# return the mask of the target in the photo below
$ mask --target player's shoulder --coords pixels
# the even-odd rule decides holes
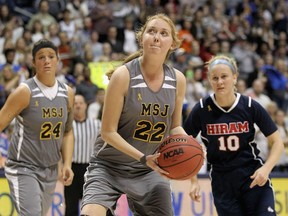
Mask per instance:
[[[182,72],[175,68],[171,68],[174,70],[176,79],[179,81],[180,81],[184,82],[184,80],[186,84],[186,78],[184,74]]]
[[[245,107],[252,108],[258,107],[261,106],[258,102],[249,96],[248,96],[237,93],[238,94],[239,94],[239,100],[238,104],[239,103]]]
[[[199,100],[197,104],[196,102],[196,106],[199,106],[197,107],[202,109],[207,106],[213,103],[212,97],[213,97],[212,93],[211,95],[207,95]]]

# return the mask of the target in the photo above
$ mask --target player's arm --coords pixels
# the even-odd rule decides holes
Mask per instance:
[[[284,146],[283,141],[279,132],[276,125],[267,112],[260,104],[255,101],[252,100],[252,106],[257,112],[255,111],[253,116],[254,116],[256,124],[267,138],[268,142],[268,145],[272,147],[271,148],[269,155],[266,161],[263,166],[256,170],[252,176],[251,177],[253,180],[250,186],[251,188],[255,186],[255,185],[264,186],[267,181],[270,173],[280,158],[284,150]]]
[[[69,100],[68,98],[69,103],[68,108],[68,117],[67,121],[65,125],[65,131],[64,131],[62,147],[61,151],[63,162],[62,172],[63,184],[67,186],[71,184],[74,176],[73,172],[71,168],[72,164],[72,160],[74,148],[74,137],[72,128],[72,124],[74,116],[73,115],[74,95],[73,91],[69,86],[68,88],[68,94]]]
[[[182,113],[183,103],[185,95],[186,87],[186,79],[182,72],[179,71],[175,69],[177,82],[176,99],[175,105],[175,109],[172,116],[172,123],[170,133],[171,135],[176,134],[186,134],[186,133],[182,126]]]
[[[280,158],[284,150],[284,145],[282,139],[278,130],[273,133],[267,137],[269,145],[272,146],[268,157],[266,161],[263,166],[256,170],[252,176],[251,177],[253,180],[250,186],[252,189],[255,185],[264,186],[268,179],[270,173]]]
[[[8,97],[4,105],[0,111],[0,131],[3,131],[19,113],[25,108],[29,105],[30,99],[30,91],[28,87],[23,84],[17,87]]]
[[[280,134],[278,130],[276,131],[267,137],[269,145],[270,146],[272,146],[270,152],[270,153],[264,165],[264,166],[268,168],[269,172],[270,173],[280,158],[284,150],[284,146],[283,141]]]

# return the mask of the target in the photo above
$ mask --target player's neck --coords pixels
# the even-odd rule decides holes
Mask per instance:
[[[214,97],[216,101],[219,106],[227,108],[232,106],[234,103],[236,99],[236,95],[235,94],[227,95],[224,97],[219,97],[219,94],[217,97],[216,94],[214,94]]]
[[[48,87],[51,87],[55,85],[56,80],[54,76],[52,77],[46,77],[36,74],[36,78],[44,85]]]

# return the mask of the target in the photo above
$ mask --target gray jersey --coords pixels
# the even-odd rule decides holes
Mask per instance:
[[[157,92],[153,92],[147,85],[141,72],[139,59],[135,59],[125,65],[129,69],[130,78],[130,82],[127,96],[125,97],[123,109],[119,122],[118,129],[118,133],[131,145],[147,155],[155,153],[163,140],[168,136],[172,120],[172,115],[175,109],[176,93],[176,75],[174,69],[164,64],[163,66],[165,75],[161,89]],[[125,154],[117,150],[113,146],[106,144],[99,136],[95,147],[95,151],[91,161],[95,160],[100,163],[113,167],[117,162],[117,170],[135,170],[135,168],[147,169],[139,162]],[[97,158],[101,159],[100,162]]]
[[[16,119],[14,131],[8,153],[8,159],[35,165],[41,167],[48,167],[57,164],[61,157],[60,151],[62,143],[63,134],[65,130],[65,124],[67,119],[68,93],[67,86],[58,81],[58,91],[56,97],[52,100],[45,97],[43,93],[37,85],[33,78],[25,81],[29,88],[31,93],[30,100],[30,104],[18,115]]]

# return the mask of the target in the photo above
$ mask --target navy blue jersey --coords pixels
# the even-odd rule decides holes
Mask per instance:
[[[213,170],[218,171],[227,171],[250,164],[262,163],[254,138],[255,132],[254,123],[258,126],[262,132],[266,137],[275,132],[277,128],[267,112],[261,105],[249,97],[238,94],[233,105],[227,110],[218,105],[213,94],[201,100],[196,104],[186,120],[184,126],[185,131],[190,135],[196,137],[200,131],[201,138],[207,149],[207,160],[212,166]]]

